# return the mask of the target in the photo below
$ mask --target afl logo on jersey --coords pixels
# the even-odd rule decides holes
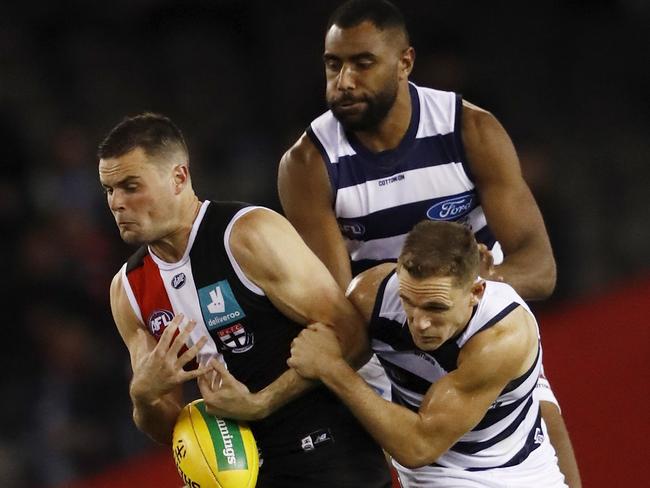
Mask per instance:
[[[365,234],[366,230],[364,226],[360,223],[351,221],[347,222],[339,221],[339,227],[342,234],[349,239],[353,240],[357,240],[361,238]]]
[[[426,214],[429,219],[439,221],[445,221],[456,220],[463,216],[473,209],[474,197],[470,194],[466,194],[444,200],[434,205],[428,209]]]
[[[174,289],[179,289],[185,284],[186,280],[186,275],[183,273],[177,273],[172,279],[171,284]]]
[[[149,317],[148,321],[147,321],[150,332],[158,339],[166,327],[168,322],[173,319],[173,313],[167,310],[155,310]]]

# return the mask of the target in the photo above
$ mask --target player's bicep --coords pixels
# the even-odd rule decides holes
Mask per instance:
[[[483,419],[488,410],[502,392],[506,385],[529,369],[536,356],[537,344],[535,328],[531,321],[525,316],[526,312],[518,308],[491,328],[476,335],[464,345],[458,359],[458,367],[433,385],[423,400],[420,411],[424,425],[431,436],[443,439],[447,448],[472,429]]]
[[[495,236],[501,243],[506,253],[514,251],[528,239],[545,235],[545,231],[541,214],[532,194],[522,175],[519,161],[513,143],[504,128],[493,115],[468,103],[463,110],[463,140],[468,160],[488,223]]]
[[[461,368],[447,375],[433,385],[423,400],[419,412],[422,419],[422,427],[425,433],[431,440],[441,444],[443,452],[453,445],[466,433],[475,427],[481,420],[501,390],[494,382],[482,381],[476,377],[470,378]]]
[[[321,155],[307,136],[303,135],[296,145],[284,155],[280,164],[278,176],[278,190],[284,213],[308,246],[327,267],[341,287],[345,289],[351,278],[348,254],[338,224],[333,207],[333,192],[324,162]]]
[[[333,215],[332,208],[333,195],[326,168],[321,156],[305,134],[300,139],[283,157],[280,163],[278,175],[278,190],[281,203],[285,214],[301,235],[303,230],[311,231],[317,228],[319,221]]]
[[[337,318],[343,302],[352,307],[345,299],[342,292],[325,266],[306,245],[288,221],[278,214],[269,210],[262,209],[247,213],[234,225],[230,243],[233,254],[244,272],[254,283],[260,287],[276,307],[284,314],[298,323],[305,324],[317,321],[331,323]]]
[[[524,181],[507,181],[494,181],[484,184],[479,192],[484,211],[491,230],[505,251],[506,255],[514,252],[529,243],[530,239],[536,239],[546,234],[541,214],[531,193]]]

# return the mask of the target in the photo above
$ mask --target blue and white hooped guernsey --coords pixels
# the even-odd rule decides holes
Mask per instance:
[[[451,339],[434,351],[422,351],[413,343],[407,323],[407,318],[399,298],[399,285],[397,277],[393,271],[381,284],[369,329],[373,350],[386,370],[392,386],[392,401],[417,412],[423,399],[431,385],[457,368],[457,358],[462,347],[475,335],[494,325],[519,306],[530,312],[523,299],[507,284],[487,281],[485,291],[468,324],[457,338]],[[431,466],[474,472],[520,465],[536,448],[547,442],[540,414],[539,401],[533,396],[541,366],[542,347],[538,345],[537,358],[527,372],[507,385],[497,398],[478,425],[468,432]]]
[[[352,261],[354,275],[379,263],[397,259],[406,235],[418,222],[425,219],[458,221],[470,227],[479,242],[484,243],[493,251],[496,264],[502,261],[501,250],[488,228],[464,153],[461,134],[462,97],[454,93],[418,87],[410,82],[412,114],[408,130],[397,148],[374,154],[366,148],[350,133],[346,132],[330,110],[311,122],[306,132],[322,154],[335,196],[334,209]]]

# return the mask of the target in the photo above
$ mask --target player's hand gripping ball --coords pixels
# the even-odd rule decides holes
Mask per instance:
[[[255,488],[259,467],[259,460],[256,442],[250,429],[247,425],[231,419],[223,419],[207,414],[203,400],[199,399],[190,403],[183,408],[176,422],[173,433],[173,455],[179,474],[188,488]]]

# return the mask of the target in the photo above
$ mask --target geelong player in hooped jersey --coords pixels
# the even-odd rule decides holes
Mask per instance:
[[[403,17],[396,7],[384,0],[349,0],[334,12],[327,27],[323,57],[326,80],[326,97],[330,110],[315,119],[293,147],[281,159],[278,180],[279,195],[286,216],[345,290],[354,275],[379,263],[396,260],[407,232],[421,219],[461,222],[473,231],[479,243],[484,245],[480,275],[487,279],[507,282],[526,300],[544,299],[552,293],[556,278],[555,261],[541,214],[522,176],[518,158],[508,134],[492,114],[462,99],[459,94],[420,87],[409,81],[415,58]],[[560,410],[544,378],[538,391],[551,439],[559,455],[561,467],[572,487],[581,486],[577,465]],[[378,367],[365,366],[364,374],[379,389],[386,388],[376,381]]]
[[[527,305],[508,284],[479,279],[479,250],[472,233],[459,223],[422,221],[409,233],[397,264],[383,264],[366,271],[354,279],[348,294],[368,322],[372,348],[386,369],[393,388],[392,403],[381,398],[342,357],[336,336],[325,326],[314,324],[302,332],[292,343],[290,365],[307,378],[319,379],[343,400],[373,436],[391,456],[404,488],[424,487],[553,488],[566,487],[553,449],[548,440],[537,397],[533,394],[540,372],[542,355],[537,324]]]
[[[116,325],[130,353],[133,375],[130,387],[134,421],[139,428],[160,443],[171,443],[173,425],[183,405],[182,384],[196,379],[209,414],[249,420],[264,462],[259,473],[257,488],[348,487],[389,488],[390,476],[380,448],[341,402],[325,388],[304,379],[286,365],[291,340],[310,322],[323,321],[331,325],[346,346],[346,353],[353,362],[359,351],[357,336],[363,336],[362,319],[323,265],[311,252],[285,218],[270,210],[241,203],[200,201],[193,190],[189,172],[188,153],[181,133],[169,119],[153,113],[125,119],[111,131],[99,148],[99,176],[123,241],[141,246],[116,275],[111,286],[111,305]]]

